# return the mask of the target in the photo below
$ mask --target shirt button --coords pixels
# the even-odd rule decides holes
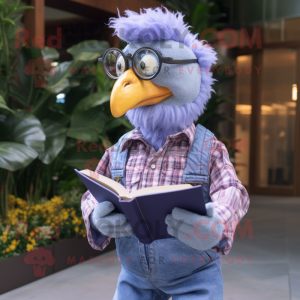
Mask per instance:
[[[151,166],[151,169],[155,169],[156,167],[155,163],[154,165],[153,163]]]

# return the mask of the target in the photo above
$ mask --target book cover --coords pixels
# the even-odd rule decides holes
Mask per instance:
[[[117,194],[75,169],[75,171],[83,183],[98,202],[109,201],[113,203],[115,207],[115,211],[125,214],[132,227],[133,230],[139,241],[145,244],[151,243],[155,240],[169,238],[173,238],[167,232],[167,226],[165,222],[166,215],[171,213],[173,208],[176,207],[180,208],[202,215],[206,215],[206,211],[202,188],[201,185],[191,187],[187,189],[142,195],[129,200],[123,200]]]

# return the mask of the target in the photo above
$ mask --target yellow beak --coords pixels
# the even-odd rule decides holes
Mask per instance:
[[[157,104],[172,95],[172,93],[169,89],[165,87],[161,87],[154,84],[149,80],[140,80],[134,73],[132,69],[128,69],[115,83],[111,95],[110,101],[110,105],[111,111],[113,116],[117,118],[123,115],[129,110],[137,107]]]

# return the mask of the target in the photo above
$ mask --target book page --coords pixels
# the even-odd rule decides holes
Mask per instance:
[[[119,195],[121,194],[130,199],[131,197],[125,187],[119,183],[105,176],[99,174],[95,172],[88,170],[82,170],[81,173],[85,175],[104,186],[105,187]]]
[[[168,192],[185,189],[192,187],[192,185],[188,184],[181,184],[179,185],[170,185],[162,186],[150,187],[138,190],[135,191],[129,194],[128,195],[128,191],[125,195],[125,193],[119,194],[120,198],[127,200],[131,199],[135,197],[145,195],[159,193]]]

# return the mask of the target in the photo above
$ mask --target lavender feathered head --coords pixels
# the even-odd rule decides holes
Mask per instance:
[[[146,46],[156,45],[156,50],[161,45],[165,45],[165,43],[158,44],[157,41],[172,42],[177,42],[179,46],[183,44],[193,56],[197,58],[201,72],[201,76],[192,78],[201,81],[191,85],[191,80],[187,79],[183,76],[158,76],[151,81],[155,84],[168,87],[174,95],[157,104],[153,105],[138,107],[130,110],[125,114],[134,127],[139,127],[146,140],[157,150],[164,144],[167,136],[178,132],[189,126],[203,114],[206,105],[213,91],[212,86],[215,80],[212,77],[212,73],[208,71],[216,61],[216,52],[209,46],[197,39],[197,34],[190,33],[188,25],[183,20],[183,15],[179,12],[174,13],[163,7],[143,9],[138,13],[128,10],[125,11],[125,16],[118,15],[118,18],[111,18],[108,25],[115,30],[113,34],[130,44],[125,49],[129,52],[133,53],[137,48],[135,44]],[[176,49],[171,49],[177,60],[180,52],[176,53]],[[159,50],[164,54],[164,49]],[[180,93],[183,90],[185,94]]]

